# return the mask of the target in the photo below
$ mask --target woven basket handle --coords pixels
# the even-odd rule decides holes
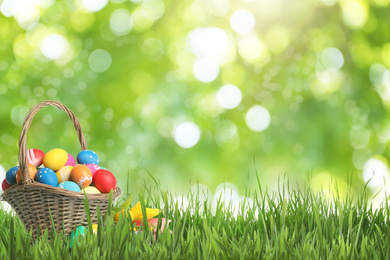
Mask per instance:
[[[81,150],[87,150],[87,146],[86,141],[84,136],[79,122],[72,111],[60,102],[51,100],[47,100],[38,104],[31,108],[24,120],[23,126],[19,141],[19,163],[21,171],[22,177],[22,183],[25,184],[33,183],[35,181],[31,179],[27,166],[27,154],[26,139],[26,135],[29,129],[33,119],[36,113],[42,108],[48,106],[52,106],[66,112],[72,121],[77,132],[79,141],[81,145]]]

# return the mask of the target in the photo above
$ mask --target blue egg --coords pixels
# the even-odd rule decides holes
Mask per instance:
[[[54,171],[49,168],[40,168],[36,174],[35,180],[41,183],[49,185],[54,186],[56,187],[58,183],[58,179]]]
[[[79,164],[92,164],[99,165],[99,159],[98,155],[94,152],[90,150],[82,150],[77,156],[77,160]]]
[[[80,192],[81,191],[79,186],[74,182],[70,181],[65,181],[63,182],[59,183],[57,187],[69,190],[76,192]]]
[[[11,168],[6,172],[6,181],[11,185],[13,185],[17,183],[16,178],[17,171],[18,171],[20,167],[19,166],[15,166]]]

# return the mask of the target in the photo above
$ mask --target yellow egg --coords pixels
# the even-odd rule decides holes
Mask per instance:
[[[65,166],[60,169],[61,170],[56,171],[56,174],[58,179],[58,183],[64,182],[65,181],[69,181],[70,179],[70,174],[73,168],[73,166]]]
[[[53,171],[57,171],[61,169],[66,163],[68,159],[68,154],[65,150],[56,148],[50,151],[44,156],[43,162],[44,166],[49,168],[53,170]]]
[[[93,234],[97,234],[98,224],[92,224],[92,226]]]
[[[114,221],[119,221],[119,215],[121,214],[123,218],[127,217],[125,218],[131,217],[132,221],[133,220],[133,216],[134,217],[132,212],[128,210],[126,212],[123,208],[121,211],[116,213],[114,217]]]
[[[93,186],[89,186],[81,190],[81,193],[84,193],[84,191],[88,194],[98,194],[102,193],[95,187]]]

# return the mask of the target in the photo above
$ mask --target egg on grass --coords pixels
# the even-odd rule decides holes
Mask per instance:
[[[82,226],[79,226],[75,228],[70,235],[69,240],[70,238],[70,247],[71,249],[74,243],[79,237],[80,236],[85,236],[87,230],[86,227]]]

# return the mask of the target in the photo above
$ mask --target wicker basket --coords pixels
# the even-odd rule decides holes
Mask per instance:
[[[42,108],[48,106],[53,106],[66,112],[73,123],[78,135],[82,150],[86,150],[87,146],[80,124],[71,110],[59,102],[50,100],[41,102],[30,110],[25,119],[19,141],[19,163],[22,175],[22,182],[14,185],[5,191],[1,196],[1,200],[7,201],[15,211],[23,223],[28,232],[32,229],[33,239],[42,234],[46,228],[50,231],[52,227],[50,216],[51,213],[56,231],[60,231],[64,230],[67,236],[71,233],[75,226],[81,225],[88,226],[83,200],[84,194],[71,191],[36,182],[30,177],[27,167],[27,158],[26,135],[35,114]],[[97,217],[96,210],[99,206],[103,214],[107,211],[109,194],[87,194],[89,202],[92,222],[97,222]],[[117,198],[121,192],[120,188],[116,187],[114,191],[113,198]],[[40,227],[40,234],[38,234],[38,224]]]

